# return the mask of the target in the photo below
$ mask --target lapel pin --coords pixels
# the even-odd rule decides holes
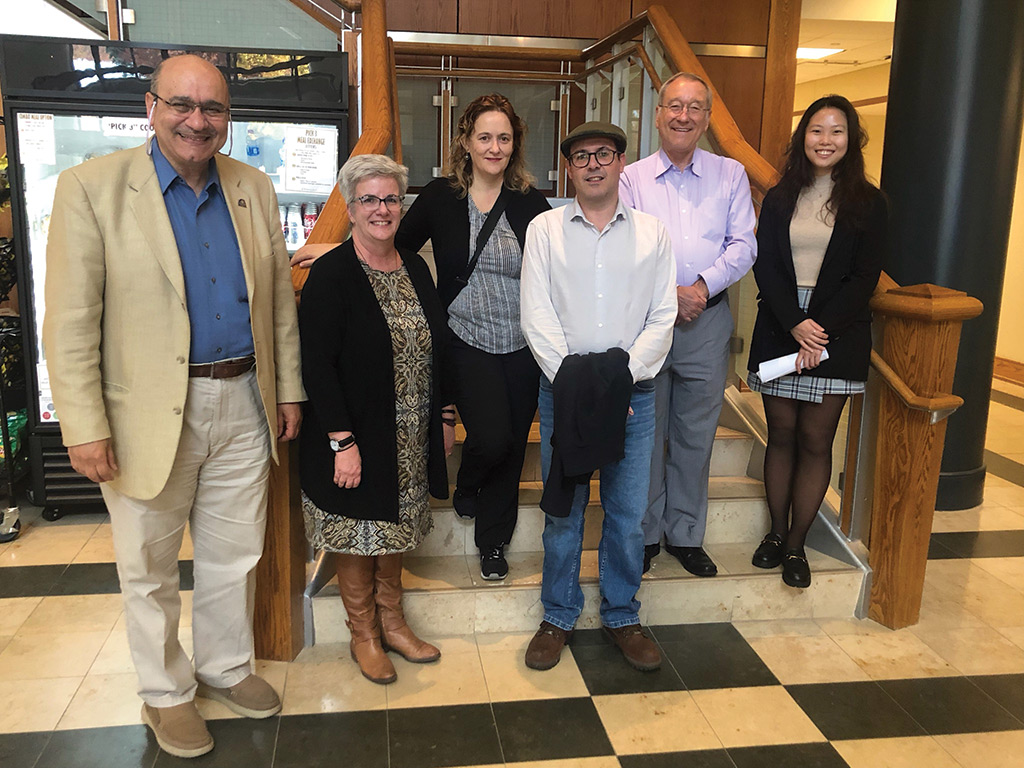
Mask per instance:
[[[245,199],[240,198],[238,201],[238,206],[244,208],[248,207],[247,206]]]

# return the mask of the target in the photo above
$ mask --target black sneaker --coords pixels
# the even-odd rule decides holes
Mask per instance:
[[[462,519],[475,519],[477,512],[477,506],[478,492],[467,492],[462,489],[457,487],[453,494],[453,505],[456,515]]]
[[[481,575],[484,580],[497,581],[505,579],[508,574],[508,565],[503,553],[503,546],[498,546],[481,550],[480,557]]]

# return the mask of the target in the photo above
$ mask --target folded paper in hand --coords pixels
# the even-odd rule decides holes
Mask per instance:
[[[795,369],[797,353],[791,354],[768,360],[761,363],[758,370],[758,375],[762,383],[766,383],[778,378],[786,374],[795,373]],[[829,357],[827,349],[822,351],[820,360],[825,362]]]

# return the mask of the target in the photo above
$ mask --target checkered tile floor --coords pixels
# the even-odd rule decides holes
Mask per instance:
[[[399,682],[385,688],[364,681],[342,645],[307,648],[294,663],[260,662],[258,669],[284,696],[282,716],[258,722],[239,719],[217,704],[200,701],[217,744],[215,751],[188,764],[233,768],[425,768],[514,765],[523,768],[752,768],[764,766],[883,768],[1024,766],[1024,433],[1024,413],[1011,398],[1009,406],[994,399],[989,447],[1004,458],[988,479],[985,504],[971,511],[936,513],[920,624],[896,633],[867,620],[784,620],[651,627],[666,660],[661,670],[647,674],[632,671],[598,631],[579,631],[557,667],[545,673],[526,669],[522,658],[530,634],[437,638],[444,655],[438,664],[417,666],[398,660]],[[111,550],[109,526],[102,516],[78,516],[46,524],[28,514],[22,538],[0,547],[0,768],[151,768],[185,763],[160,753],[140,719]],[[191,551],[183,549],[184,624],[189,624]],[[189,626],[182,627],[183,644],[190,649]]]

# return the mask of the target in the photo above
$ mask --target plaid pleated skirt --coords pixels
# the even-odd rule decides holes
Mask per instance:
[[[864,393],[866,382],[843,379],[821,377],[808,374],[788,374],[766,383],[762,382],[757,371],[748,372],[747,384],[752,390],[763,394],[808,402],[821,403],[824,395],[850,395]],[[801,308],[806,311],[809,306],[813,288],[798,288],[798,301]]]

